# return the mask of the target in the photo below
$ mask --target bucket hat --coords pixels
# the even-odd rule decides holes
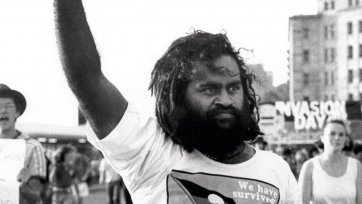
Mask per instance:
[[[18,91],[11,89],[6,85],[4,84],[0,84],[0,97],[9,97],[13,99],[16,105],[17,111],[18,111],[20,115],[19,116],[23,114],[26,108],[26,100],[24,96]]]

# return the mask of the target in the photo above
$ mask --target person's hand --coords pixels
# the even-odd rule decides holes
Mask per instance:
[[[17,177],[17,181],[20,182],[24,182],[28,180],[30,176],[29,173],[30,172],[26,169],[24,168],[23,167],[19,173],[18,173]]]
[[[40,193],[41,185],[39,180],[40,187],[38,184],[37,186],[38,181],[31,179],[30,178],[28,182],[22,182],[20,186],[20,197],[26,201],[30,204],[36,204],[40,199]],[[38,189],[33,189],[36,188]]]

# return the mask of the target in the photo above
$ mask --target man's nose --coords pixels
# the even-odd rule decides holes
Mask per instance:
[[[232,105],[233,105],[234,102],[229,94],[226,90],[222,90],[224,91],[221,91],[219,95],[217,97],[215,101],[215,104],[222,105],[220,106],[228,107]]]

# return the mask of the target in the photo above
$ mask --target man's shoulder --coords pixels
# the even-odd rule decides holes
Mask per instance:
[[[103,141],[109,141],[114,142],[114,140],[119,140],[121,135],[122,138],[128,138],[128,136],[137,136],[137,138],[145,138],[140,136],[150,136],[158,134],[164,134],[164,133],[155,116],[154,115],[141,112],[139,112],[137,108],[130,103],[129,103],[125,113],[122,118],[109,134],[105,137]],[[103,140],[99,140],[91,124],[87,122],[86,127],[86,134],[90,142],[96,146],[96,144]]]
[[[27,134],[20,132],[19,136],[16,138],[20,139],[24,139],[25,140],[27,144],[32,145],[30,146],[40,147],[42,146],[40,142],[33,137]]]
[[[266,165],[270,164],[274,166],[285,166],[289,167],[288,163],[280,156],[277,154],[271,151],[263,150],[257,150],[258,156],[259,159]]]
[[[277,160],[283,160],[282,157],[275,153],[271,151],[265,150],[256,150],[258,153],[259,154],[264,157],[266,157],[273,158]]]

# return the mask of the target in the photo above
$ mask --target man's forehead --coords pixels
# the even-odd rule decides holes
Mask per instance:
[[[238,66],[234,59],[228,56],[222,56],[213,62],[205,64],[200,62],[194,63],[193,71],[194,75],[194,79],[201,79],[207,77],[205,76],[214,75],[222,75],[230,77],[236,77],[240,76],[240,71]]]
[[[0,102],[3,103],[14,103],[14,99],[13,98],[9,96],[10,97],[4,96],[0,96]]]

